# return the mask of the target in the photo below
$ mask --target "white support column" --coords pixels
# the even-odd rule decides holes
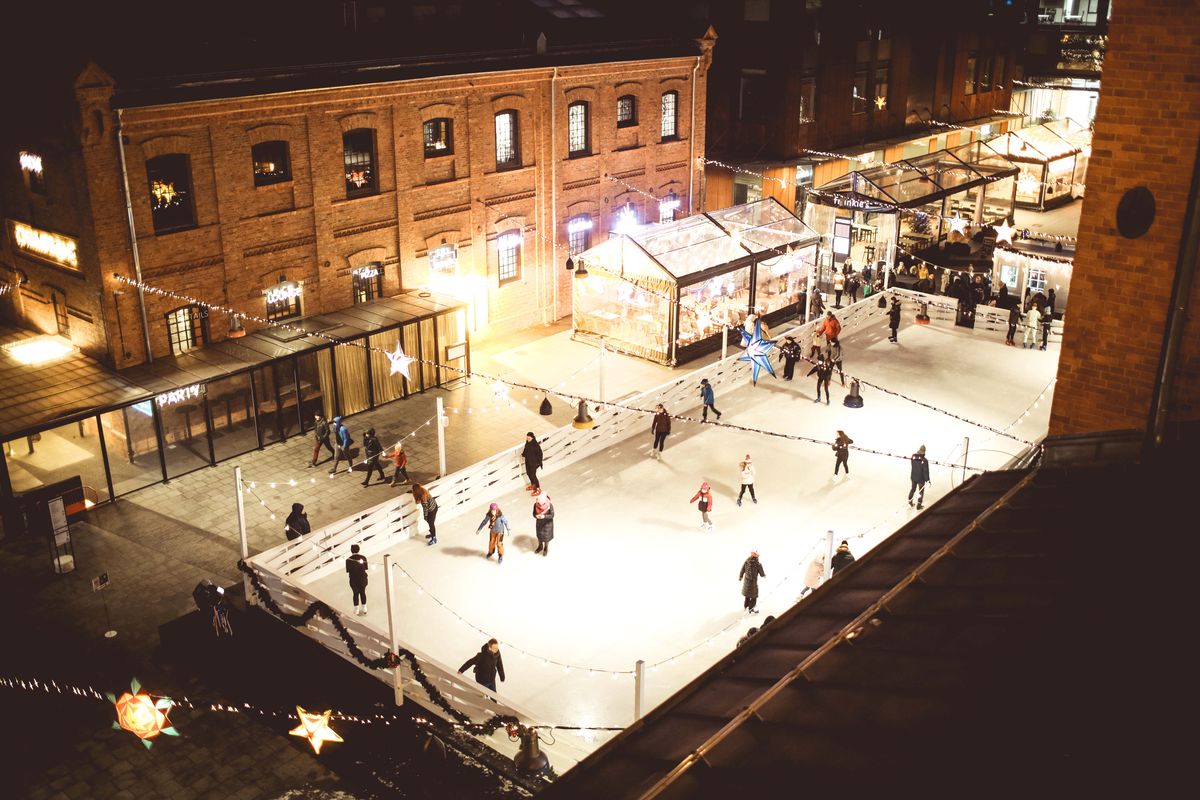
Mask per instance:
[[[728,329],[722,324],[721,331],[722,329],[721,354],[721,362],[723,363],[727,356],[728,344]]]
[[[245,522],[242,479],[240,466],[234,466],[235,492],[241,558],[244,562],[249,557],[248,540]],[[256,605],[252,587],[248,576],[243,574],[244,593],[247,606]]]
[[[601,335],[599,346],[599,355],[597,360],[598,368],[598,399],[603,403],[605,399],[604,378],[604,367],[606,348],[606,339]]]
[[[962,481],[965,481],[967,477],[967,463],[969,448],[969,437],[964,437],[963,444],[963,461],[962,465],[963,469]]]
[[[439,477],[447,475],[446,462],[445,439],[445,429],[447,420],[444,409],[444,399],[439,396],[436,399],[436,423],[439,465]]]
[[[384,566],[385,594],[387,609],[389,644],[390,652],[397,653],[399,648],[396,616],[394,604],[393,577],[393,566],[391,554],[385,554],[383,562]],[[393,671],[394,699],[397,706],[403,705],[404,697],[403,692],[401,667],[398,663]]]
[[[634,710],[634,721],[640,720],[643,716],[644,706],[645,666],[645,661],[639,659],[635,665],[635,687]]]
[[[834,532],[830,530],[826,533],[827,543],[827,555],[822,583],[828,581],[832,576],[832,561],[835,550],[834,543]]]

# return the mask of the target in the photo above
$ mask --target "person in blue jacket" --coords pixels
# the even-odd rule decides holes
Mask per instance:
[[[486,526],[489,531],[489,543],[486,558],[490,558],[494,552],[498,552],[498,563],[503,564],[503,537],[509,530],[509,524],[498,504],[492,503],[477,529],[477,535]]]
[[[708,413],[710,409],[715,413],[718,421],[722,415],[720,411],[715,407],[715,399],[713,387],[706,378],[701,380],[700,393],[703,405],[702,421],[707,421]]]
[[[342,416],[335,416],[332,421],[333,426],[335,450],[334,459],[330,474],[336,473],[340,459],[345,459],[349,467],[353,467],[350,452],[350,447],[353,442],[348,430],[342,422]]]

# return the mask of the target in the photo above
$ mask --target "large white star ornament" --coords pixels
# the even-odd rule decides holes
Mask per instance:
[[[411,380],[409,369],[411,363],[416,359],[406,356],[399,342],[397,342],[395,351],[387,354],[390,364],[390,375],[401,373],[406,379]]]
[[[954,217],[948,218],[948,222],[950,227],[950,231],[962,235],[966,236],[966,229],[969,222],[966,218],[961,217],[956,214]]]
[[[742,331],[742,342],[746,352],[739,357],[739,361],[749,361],[752,365],[752,382],[756,385],[760,370],[765,368],[772,376],[776,376],[769,360],[768,353],[775,345],[774,341],[762,339],[761,330],[762,324],[761,320],[756,320],[754,327],[754,333],[753,337],[746,330]]]
[[[1009,225],[1006,217],[999,225],[994,226],[997,236],[996,243],[1005,243],[1012,244],[1012,238],[1016,230],[1015,227]]]

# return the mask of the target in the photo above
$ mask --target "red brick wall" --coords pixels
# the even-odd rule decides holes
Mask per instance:
[[[1144,428],[1147,422],[1181,236],[1200,134],[1200,18],[1192,4],[1126,0],[1114,5],[1074,269],[1050,433],[1061,434]],[[1180,379],[1171,414],[1176,419],[1198,419],[1200,335],[1196,313],[1191,314],[1185,334]],[[1157,216],[1146,235],[1134,240],[1123,238],[1116,228],[1116,209],[1125,191],[1138,186],[1147,186],[1156,199]],[[1188,302],[1193,310],[1200,301],[1200,282]]]

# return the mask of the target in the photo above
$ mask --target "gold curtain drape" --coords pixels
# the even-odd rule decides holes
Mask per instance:
[[[390,371],[390,360],[385,353],[394,351],[400,336],[400,328],[397,328],[371,335],[369,339],[372,349],[370,353],[374,394],[376,406],[405,397],[403,374],[392,375]],[[379,352],[375,349],[381,350],[387,352]]]
[[[368,409],[368,395],[365,348],[354,345],[337,345],[334,349],[341,407],[341,415],[346,416]]]

